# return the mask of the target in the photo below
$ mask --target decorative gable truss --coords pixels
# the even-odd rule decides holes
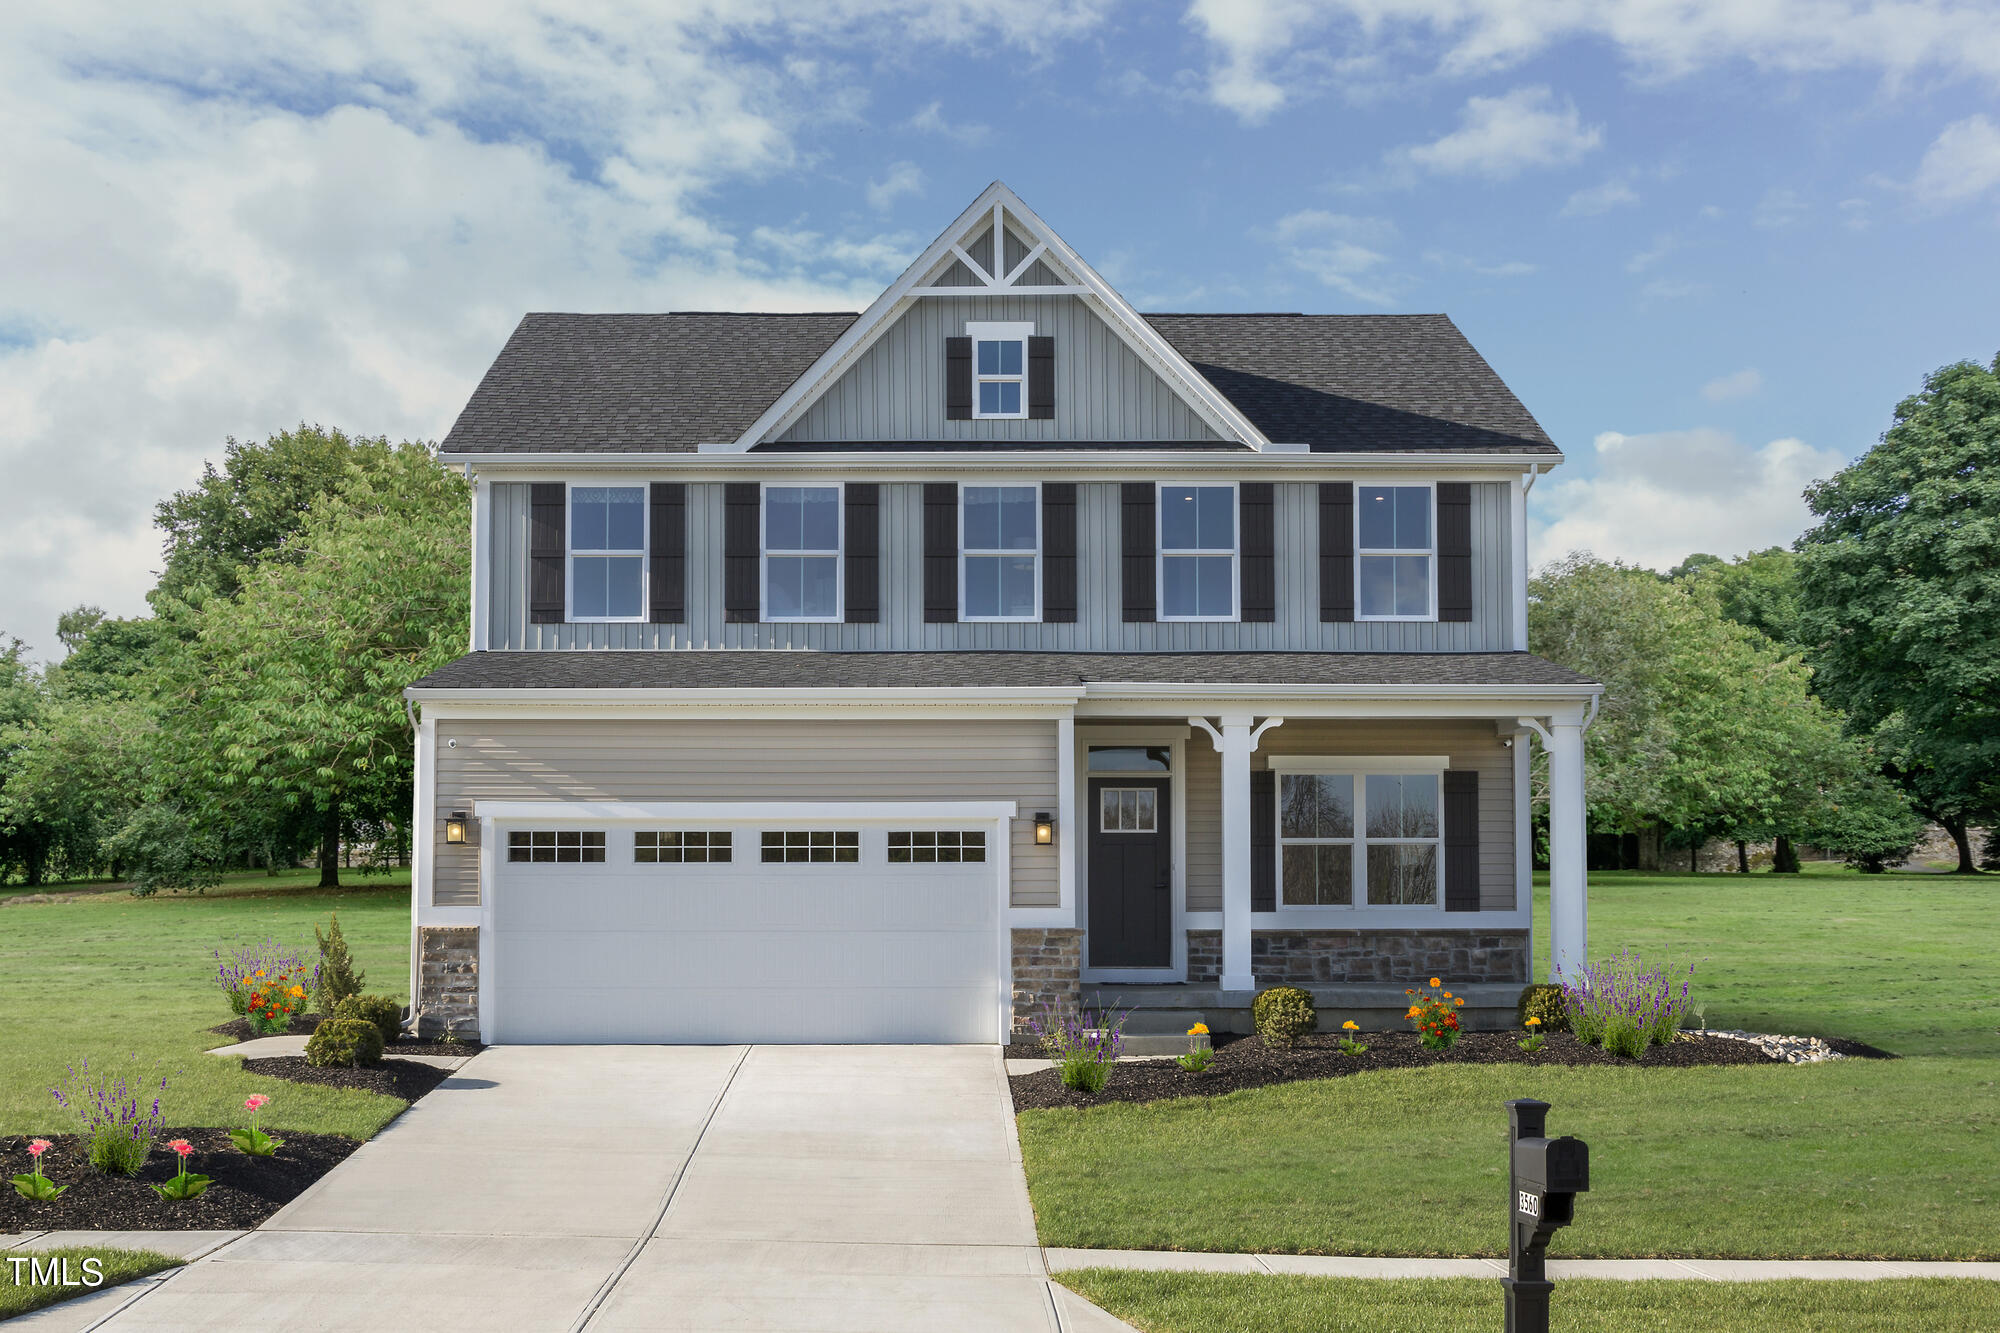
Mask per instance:
[[[992,183],[829,348],[737,440],[704,448],[738,453],[781,437],[917,302],[972,297],[1073,297],[1091,311],[1220,438],[1261,450],[1270,444],[1264,435],[1003,182]]]

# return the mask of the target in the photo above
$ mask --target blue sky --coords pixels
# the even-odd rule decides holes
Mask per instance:
[[[1534,493],[1536,558],[1579,548],[1662,566],[1697,548],[1731,553],[1792,538],[1806,521],[1798,490],[1868,447],[1928,369],[2000,351],[2000,27],[1990,7],[1931,0],[1613,0],[1582,6],[1538,0],[1201,0],[1183,7],[1090,0],[768,0],[640,5],[579,2],[444,8],[193,3],[150,16],[84,3],[17,23],[0,43],[0,244],[0,456],[15,517],[0,530],[0,626],[46,651],[57,611],[83,600],[133,614],[158,562],[149,508],[234,436],[255,438],[303,419],[396,436],[438,437],[524,309],[859,308],[991,178],[1004,178],[1144,310],[1448,311],[1536,413],[1572,460]]]

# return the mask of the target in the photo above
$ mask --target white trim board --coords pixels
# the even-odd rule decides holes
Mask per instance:
[[[885,824],[910,821],[983,820],[1014,819],[1018,814],[1017,802],[938,802],[881,800],[864,802],[733,801],[691,802],[579,802],[554,798],[544,801],[473,801],[474,815],[481,820],[498,822],[543,821],[619,823],[694,820],[713,822],[768,821],[775,818],[804,822]]]
[[[1221,442],[1212,448],[1182,450],[1081,448],[1052,445],[966,449],[790,449],[774,447],[744,453],[729,445],[703,445],[699,450],[590,452],[498,452],[453,454],[448,461],[499,481],[563,481],[579,473],[628,473],[644,479],[718,480],[750,472],[762,477],[828,472],[849,476],[865,470],[871,480],[956,480],[970,464],[984,470],[1023,470],[1132,480],[1155,479],[1162,471],[1217,472],[1240,476],[1247,467],[1264,480],[1338,479],[1348,473],[1405,475],[1420,467],[1429,480],[1509,482],[1523,475],[1521,454],[1360,452],[1316,452],[1297,445],[1271,445],[1260,451]],[[1554,467],[1561,456],[1542,456],[1537,468]]]

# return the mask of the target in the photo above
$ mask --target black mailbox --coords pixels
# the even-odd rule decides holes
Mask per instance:
[[[1507,1333],[1548,1333],[1551,1284],[1546,1278],[1545,1251],[1555,1230],[1573,1223],[1575,1194],[1589,1190],[1589,1157],[1587,1144],[1571,1136],[1550,1139],[1543,1134],[1549,1105],[1531,1098],[1507,1102],[1511,1124],[1510,1177],[1509,1274],[1504,1280]]]
[[[1522,1138],[1513,1144],[1512,1166],[1517,1188],[1543,1194],[1572,1194],[1588,1191],[1588,1146],[1582,1141],[1569,1135],[1557,1138]]]

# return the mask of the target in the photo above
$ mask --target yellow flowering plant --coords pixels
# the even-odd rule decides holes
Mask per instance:
[[[1208,1067],[1214,1056],[1213,1048],[1202,1042],[1210,1033],[1204,1022],[1197,1022],[1187,1030],[1190,1044],[1188,1053],[1176,1057],[1176,1063],[1189,1073],[1200,1074]]]
[[[1524,1025],[1528,1035],[1518,1040],[1517,1045],[1524,1051],[1532,1054],[1541,1050],[1546,1042],[1546,1035],[1541,1031],[1542,1021],[1538,1016],[1530,1016],[1525,1020]]]
[[[1368,1047],[1357,1040],[1356,1035],[1360,1030],[1359,1025],[1351,1019],[1343,1022],[1342,1027],[1344,1034],[1339,1043],[1341,1051],[1349,1056],[1358,1056],[1366,1052]]]

